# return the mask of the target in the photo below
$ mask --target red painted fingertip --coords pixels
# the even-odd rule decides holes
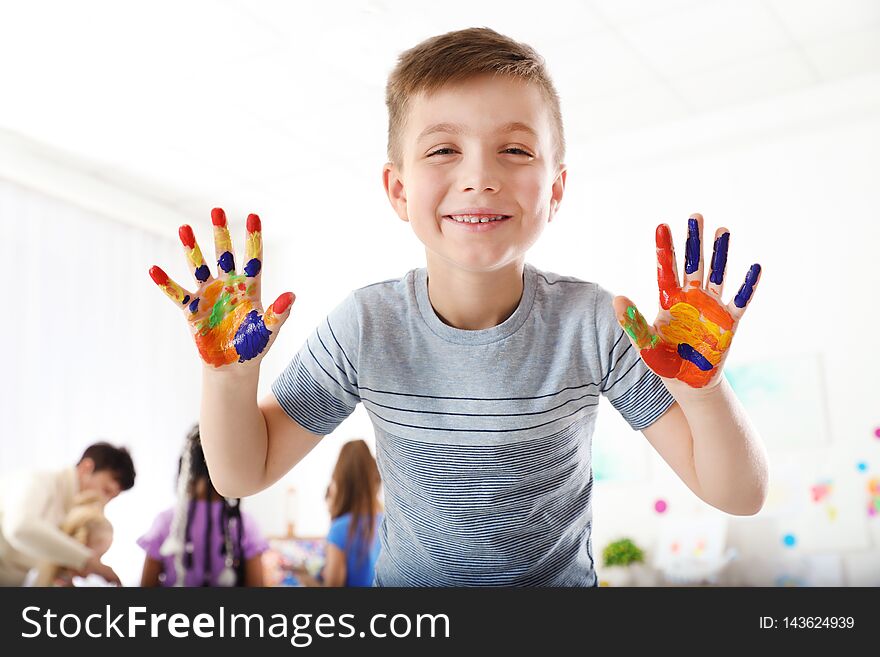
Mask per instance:
[[[670,228],[668,224],[661,224],[657,227],[655,235],[656,243],[658,248],[669,247],[671,246],[672,237]]]
[[[247,231],[250,233],[258,232],[261,231],[261,221],[258,215],[254,214],[249,214],[247,220]]]
[[[214,208],[211,212],[211,216],[213,225],[220,227],[225,227],[227,222],[225,213],[222,208]]]
[[[179,236],[182,242],[186,247],[190,249],[194,248],[195,244],[195,240],[193,232],[189,225],[184,225],[179,228]]]
[[[294,302],[295,297],[291,291],[283,294],[273,303],[272,310],[277,315],[283,314],[290,306]]]
[[[158,285],[163,286],[167,285],[169,280],[167,275],[162,269],[157,266],[150,267],[149,273],[154,282]]]

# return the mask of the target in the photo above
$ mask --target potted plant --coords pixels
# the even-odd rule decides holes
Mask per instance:
[[[603,569],[598,573],[600,584],[607,586],[633,586],[635,576],[634,565],[644,563],[644,553],[631,538],[621,538],[608,544],[603,550]]]

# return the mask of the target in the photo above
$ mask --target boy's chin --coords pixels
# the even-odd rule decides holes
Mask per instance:
[[[516,265],[524,258],[520,257],[501,256],[493,257],[483,253],[469,255],[460,254],[450,255],[442,258],[443,264],[446,268],[474,274],[497,272]]]

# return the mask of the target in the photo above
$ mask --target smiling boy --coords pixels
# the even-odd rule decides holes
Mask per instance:
[[[601,393],[635,430],[640,430],[685,483],[704,501],[732,514],[755,514],[766,495],[766,464],[762,445],[721,374],[733,333],[758,280],[759,270],[746,281],[733,307],[720,304],[728,232],[718,230],[709,285],[703,290],[702,216],[690,218],[686,276],[679,282],[668,226],[657,229],[661,312],[650,327],[626,297],[614,297],[598,284],[540,271],[525,262],[525,255],[557,212],[565,190],[564,141],[558,96],[539,56],[531,48],[483,27],[433,37],[402,54],[388,81],[389,141],[383,180],[392,207],[425,246],[426,266],[395,279],[356,289],[318,326],[260,404],[256,399],[260,362],[289,314],[294,295],[284,294],[264,313],[260,303],[261,225],[255,214],[249,217],[245,274],[235,274],[224,213],[213,211],[220,279],[211,278],[188,226],[180,229],[190,266],[200,284],[196,293],[185,292],[156,267],[150,275],[185,312],[205,363],[201,420],[205,453],[219,491],[232,496],[250,495],[276,482],[363,402],[373,423],[386,507],[375,583],[386,586],[592,586],[597,582],[592,545],[592,494],[591,440]]]

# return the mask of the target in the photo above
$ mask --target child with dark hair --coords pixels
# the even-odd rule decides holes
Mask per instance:
[[[327,538],[326,560],[319,581],[311,577],[303,567],[297,570],[296,575],[306,586],[353,587],[366,587],[372,585],[380,547],[378,528],[382,522],[381,504],[379,500],[381,481],[377,465],[365,441],[358,439],[346,443],[341,449],[327,492],[327,501],[331,518],[331,525]]]
[[[95,550],[62,530],[61,526],[81,495],[88,494],[100,498],[102,506],[135,484],[135,469],[127,448],[114,446],[106,442],[97,442],[86,448],[76,465],[58,470],[14,473],[0,483],[0,586],[22,586],[30,570],[43,563],[49,563],[84,576],[94,574],[111,583],[120,584],[119,578],[112,568],[102,562],[103,551]]]
[[[107,473],[109,478],[115,481],[118,486],[114,494],[108,494],[112,491],[104,491],[106,497],[112,497],[119,492],[131,489],[134,485],[135,473],[132,459],[127,449],[123,447],[116,447],[103,441],[88,446],[79,460],[78,466],[91,460],[93,473],[98,474],[102,472]]]
[[[240,510],[240,499],[222,497],[213,486],[200,441],[199,428],[196,424],[188,434],[185,448],[179,462],[177,505],[157,515],[150,530],[137,541],[146,553],[141,585],[146,587],[159,586],[263,586],[262,555],[269,547],[253,519]],[[182,579],[177,576],[180,572],[186,573]]]

